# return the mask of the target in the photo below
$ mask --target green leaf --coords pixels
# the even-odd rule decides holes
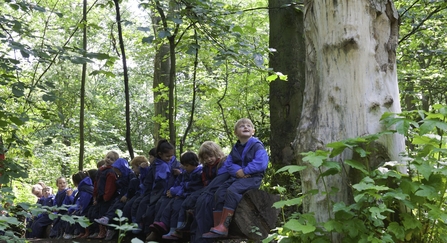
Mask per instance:
[[[380,191],[389,190],[390,188],[385,186],[381,186],[372,184],[366,183],[362,181],[363,182],[361,182],[357,184],[353,185],[353,188],[357,189],[359,191],[372,190],[376,191]]]
[[[364,166],[361,162],[353,160],[346,160],[343,162],[351,167],[359,170],[365,174],[369,174],[369,173],[366,169],[365,164]]]
[[[270,82],[275,81],[278,77],[278,75],[277,74],[274,74],[270,75],[265,79]]]
[[[293,173],[301,171],[307,168],[307,166],[290,165],[286,166],[285,166],[281,168],[277,171],[276,172],[276,173],[280,173],[283,172],[288,171],[288,173],[293,174]]]
[[[16,97],[20,97],[24,96],[24,87],[23,83],[19,82],[15,83],[14,83],[12,87],[12,92]]]
[[[83,57],[72,56],[71,58],[70,56],[70,61],[75,64],[81,64],[88,63],[88,62],[92,63],[92,61],[87,58]]]
[[[335,142],[329,143],[325,147],[332,148],[331,152],[330,157],[334,157],[340,154],[347,148],[349,148],[353,147],[347,144],[343,141],[339,141]]]
[[[314,225],[305,225],[301,224],[298,220],[292,219],[290,220],[284,224],[284,227],[289,229],[293,231],[299,231],[304,233],[305,234],[313,232],[317,229],[316,228]]]
[[[163,30],[159,32],[158,35],[159,38],[171,37],[171,33],[168,31]]]
[[[53,95],[49,94],[44,94],[42,97],[43,100],[47,102],[49,101],[51,102],[56,100],[56,99]]]
[[[306,152],[300,154],[304,155],[303,160],[304,161],[308,162],[316,168],[320,167],[323,163],[326,159],[327,161],[328,153],[330,152],[319,150],[318,150],[314,152]]]
[[[426,163],[419,165],[415,164],[414,166],[423,177],[428,180],[433,171],[433,168],[428,164],[424,164]]]
[[[394,235],[395,235],[398,240],[404,240],[405,235],[405,231],[403,227],[396,222],[392,222],[388,225],[387,230],[388,232]]]
[[[273,207],[277,208],[281,208],[285,206],[291,206],[296,205],[298,206],[302,204],[302,197],[297,197],[299,198],[295,198],[287,200],[281,200],[273,204]]]
[[[98,75],[105,75],[107,77],[111,77],[113,78],[117,76],[112,72],[103,70],[96,70],[92,72],[89,75],[93,76]]]
[[[155,37],[153,36],[149,36],[147,37],[143,37],[142,39],[142,43],[145,43],[150,44],[154,41]]]
[[[327,176],[338,174],[340,171],[339,169],[335,168],[331,168],[327,170],[326,170],[317,177],[317,182],[318,182],[320,178]]]
[[[431,186],[426,185],[422,185],[420,186],[421,190],[416,191],[415,195],[428,198],[429,199],[431,199],[436,198],[437,194],[436,190]]]
[[[10,120],[15,124],[19,126],[24,124],[24,121],[21,119],[17,117],[9,117]]]
[[[103,60],[108,59],[111,57],[108,54],[104,53],[88,53],[87,52],[86,57],[93,58],[100,60]]]

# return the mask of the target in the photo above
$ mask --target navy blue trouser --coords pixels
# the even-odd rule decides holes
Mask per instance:
[[[223,174],[219,175],[211,181],[209,185],[204,189],[197,199],[194,210],[194,218],[191,227],[191,242],[198,243],[210,243],[214,242],[214,239],[208,239],[202,238],[202,234],[209,232],[214,223],[213,216],[215,193],[219,186],[223,184],[227,180],[231,177],[227,172]]]
[[[233,210],[235,210],[242,197],[244,193],[251,189],[256,189],[260,187],[263,177],[261,176],[253,176],[255,177],[241,178],[235,178],[233,177],[223,183],[217,190],[215,194],[216,198],[215,199],[216,201],[214,211],[221,211],[224,207]]]

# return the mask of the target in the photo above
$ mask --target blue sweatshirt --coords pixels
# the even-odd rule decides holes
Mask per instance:
[[[269,158],[265,149],[261,141],[255,137],[251,137],[246,144],[242,145],[239,141],[234,145],[230,154],[225,162],[225,166],[231,176],[236,177],[236,172],[241,169],[243,169],[244,174],[254,176],[263,175],[268,166]]]
[[[192,193],[202,188],[203,188],[202,173],[202,166],[200,165],[190,173],[184,172],[180,175],[178,176],[176,181],[176,185],[170,188],[171,195],[175,197],[185,198]]]

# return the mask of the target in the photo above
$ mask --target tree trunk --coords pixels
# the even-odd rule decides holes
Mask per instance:
[[[80,114],[79,131],[80,141],[79,156],[78,169],[79,171],[83,171],[84,156],[84,121],[85,99],[85,89],[86,77],[87,63],[85,62],[82,66],[81,88],[80,93]],[[83,45],[84,53],[88,52],[87,51],[87,0],[83,0],[83,24],[84,22],[83,29]]]
[[[130,157],[130,160],[134,158],[133,146],[132,145],[131,138],[130,115],[130,105],[129,82],[126,56],[124,43],[122,31],[121,17],[119,4],[119,0],[114,0],[115,7],[116,11],[116,18],[118,30],[119,43],[121,55],[122,57],[124,86],[125,88],[125,103],[126,125],[126,141]]]
[[[302,105],[302,101],[305,79],[305,53],[303,15],[301,11],[296,10],[291,0],[269,0],[270,37],[269,42],[270,47],[276,50],[270,56],[270,67],[276,72],[280,72],[288,77],[288,81],[277,80],[270,83],[270,113],[271,135],[270,143],[271,151],[271,159],[274,165],[282,166],[291,164],[294,159],[293,152],[291,144],[295,138],[295,133],[291,132],[291,128],[297,128],[299,123]]]
[[[232,221],[230,225],[229,234],[233,237],[238,237],[253,240],[261,240],[267,237],[271,230],[276,227],[276,223],[280,210],[271,206],[280,199],[280,195],[274,195],[258,189],[254,189],[246,192],[243,196],[237,207]]]
[[[306,66],[306,82],[301,119],[295,144],[297,152],[312,151],[325,148],[327,143],[358,136],[376,133],[385,129],[380,122],[380,118],[384,111],[400,112],[400,108],[395,56],[398,33],[398,15],[391,0],[337,0],[305,0],[304,21],[307,47]],[[313,212],[318,222],[323,222],[332,217],[332,202],[341,202],[350,203],[347,172],[325,178],[326,188],[339,187],[339,193],[328,197],[323,193],[324,187],[321,179],[317,181],[319,171],[310,167],[300,173],[303,193],[318,189],[320,193],[307,197],[303,204],[303,212]],[[404,138],[399,135],[389,135],[377,141],[386,148],[390,159],[399,161],[398,155],[404,148]],[[345,151],[333,160],[341,162],[352,157],[351,153]],[[340,236],[335,236],[331,242],[340,242]]]
[[[169,48],[169,44],[163,44],[159,46],[154,59],[154,78],[153,83],[154,101],[154,114],[156,118],[155,120],[154,131],[155,144],[157,144],[160,139],[166,138],[166,135],[168,135],[168,131],[164,125],[169,118],[168,109],[169,102],[167,98],[168,94],[166,87],[169,87],[169,75],[170,69]]]

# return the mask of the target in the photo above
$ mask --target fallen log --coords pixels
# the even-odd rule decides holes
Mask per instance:
[[[242,238],[252,240],[260,240],[266,238],[272,229],[276,227],[276,223],[280,210],[272,207],[273,204],[281,199],[279,195],[270,194],[264,191],[257,189],[253,189],[244,194],[235,211],[234,216],[229,229],[229,234],[231,238]]]

